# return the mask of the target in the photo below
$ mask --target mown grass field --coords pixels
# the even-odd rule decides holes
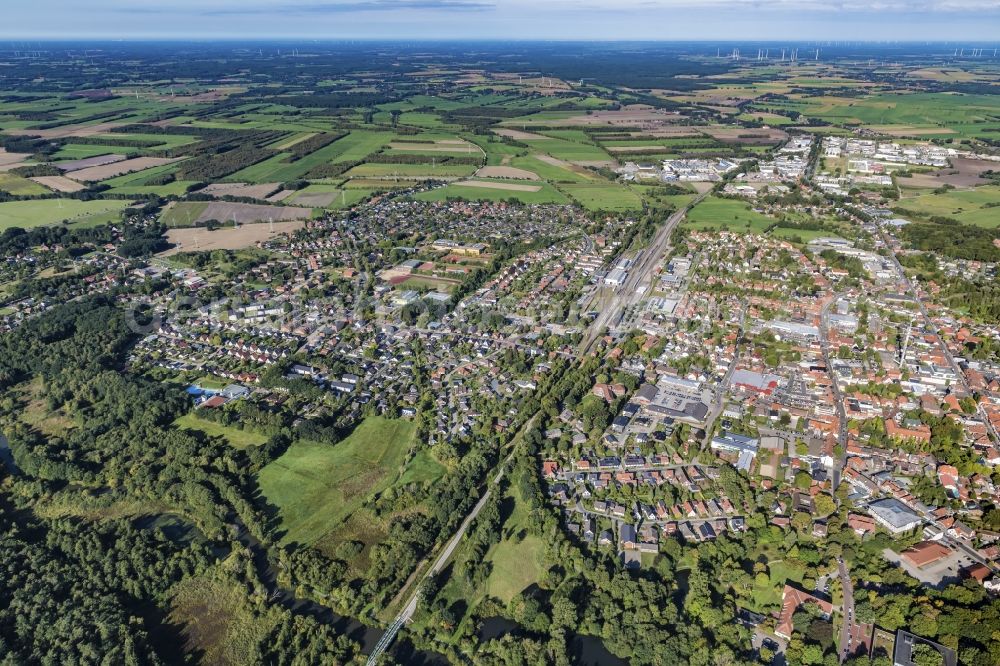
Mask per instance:
[[[279,458],[262,469],[257,477],[263,497],[277,510],[285,543],[313,544],[334,530],[371,495],[389,487],[395,479],[415,435],[415,423],[370,416],[358,426],[349,437],[335,444],[298,440]]]
[[[63,223],[77,225],[94,226],[119,221],[121,212],[130,202],[113,200],[99,201],[82,201],[73,199],[43,200],[16,201],[0,203],[0,231],[12,227],[28,228]]]
[[[754,212],[748,204],[742,201],[726,199],[715,197],[708,197],[690,210],[684,222],[684,226],[693,230],[703,231],[712,230],[726,230],[743,233],[762,233],[776,221],[764,215]]]
[[[576,201],[587,210],[600,210],[621,212],[630,211],[637,211],[642,209],[642,199],[632,190],[625,186],[608,181],[594,181],[593,183],[581,184],[560,184],[559,189]]]
[[[525,589],[542,579],[545,543],[540,537],[527,533],[529,518],[526,504],[516,489],[512,489],[505,500],[512,503],[513,507],[510,515],[503,526],[504,538],[490,550],[485,559],[492,565],[492,570],[486,584],[486,593],[501,600],[505,603]]]

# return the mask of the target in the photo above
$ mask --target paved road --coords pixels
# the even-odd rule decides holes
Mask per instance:
[[[739,346],[743,339],[745,318],[750,304],[745,304],[742,310],[737,328],[738,332],[734,347],[734,355],[724,376],[717,389],[711,409],[705,420],[705,437],[703,445],[707,445],[711,440],[711,433],[715,422],[722,413],[731,381],[741,358]]]
[[[657,232],[649,246],[642,250],[637,262],[630,269],[625,283],[614,291],[607,306],[602,309],[585,333],[580,350],[586,354],[601,336],[604,330],[620,320],[627,308],[640,301],[649,290],[654,272],[659,266],[670,247],[670,239],[674,230],[691,208],[702,201],[708,194],[700,195],[686,207],[674,213]],[[639,288],[644,286],[647,288],[640,292]]]
[[[853,649],[852,642],[854,619],[854,608],[853,587],[846,564],[841,557],[838,561],[838,568],[843,590],[843,620],[839,643],[839,662],[842,663]]]
[[[889,251],[889,255],[895,267],[900,280],[907,290],[917,302],[926,327],[930,327],[937,338],[941,350],[955,374],[962,388],[968,396],[973,394],[964,373],[954,358],[938,328],[930,317],[924,301],[907,276],[895,253],[892,249],[893,246],[884,231],[880,229],[881,236]],[[1000,442],[1000,436],[990,420],[982,405],[977,405],[977,413],[983,421],[994,442]]]
[[[843,397],[840,390],[838,379],[834,374],[831,362],[832,358],[829,341],[829,311],[833,304],[841,298],[842,293],[835,293],[831,299],[822,309],[820,320],[820,337],[821,347],[825,363],[832,380],[832,386],[839,422],[838,443],[844,452],[836,458],[832,472],[834,489],[838,488],[841,478],[842,471],[846,463],[846,452],[848,437],[848,425]]]

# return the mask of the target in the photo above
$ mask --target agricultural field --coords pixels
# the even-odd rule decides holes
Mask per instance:
[[[168,257],[179,252],[225,250],[235,250],[253,247],[279,235],[292,232],[304,227],[304,222],[300,220],[269,223],[246,223],[236,227],[226,226],[211,230],[204,227],[186,227],[168,228],[164,238],[173,247],[160,253],[160,257]],[[210,205],[206,203],[201,215],[204,216]],[[230,204],[238,206],[242,204]]]
[[[47,194],[50,190],[38,183],[23,177],[15,175],[10,173],[0,172],[0,192],[5,192],[14,195],[19,195],[30,196]]]
[[[535,181],[517,181],[476,179],[454,183],[417,194],[413,198],[423,201],[442,201],[450,199],[461,199],[499,201],[515,200],[527,204],[554,203],[568,203],[569,199],[553,186],[548,184],[541,184]]]
[[[895,210],[903,216],[911,213],[924,217],[942,217],[955,219],[962,223],[992,229],[1000,228],[1000,186],[984,186],[969,190],[955,190],[942,193],[931,193],[914,196],[905,196],[899,200]]]
[[[271,206],[219,201],[221,202],[176,202],[166,208],[160,220],[166,227],[189,227],[212,220],[222,223],[251,224],[258,222],[280,222],[290,220],[303,220],[312,217],[312,209],[288,206]]]
[[[93,226],[115,222],[120,219],[121,211],[131,202],[118,200],[103,200],[85,201],[70,199],[49,200],[44,198],[39,200],[13,201],[0,203],[0,230],[12,227],[26,228],[63,223],[72,225]]]
[[[477,167],[473,165],[465,165],[433,164],[429,162],[425,164],[396,164],[366,163],[353,168],[344,174],[347,178],[376,178],[420,180],[449,179],[470,176],[476,171]]]
[[[585,183],[594,181],[600,177],[584,168],[555,158],[548,155],[536,154],[520,157],[516,157],[510,160],[510,165],[528,171],[549,182],[562,182]]]
[[[605,181],[582,184],[562,184],[558,186],[561,191],[588,210],[598,210],[620,212],[642,210],[642,200],[632,189],[612,182]]]

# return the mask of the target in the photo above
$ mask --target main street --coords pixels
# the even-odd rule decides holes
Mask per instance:
[[[821,348],[827,370],[830,375],[839,424],[838,437],[838,443],[841,448],[841,453],[835,459],[832,475],[832,479],[834,490],[839,486],[842,471],[846,463],[846,453],[848,433],[846,411],[844,405],[844,400],[840,390],[838,379],[834,373],[831,362],[832,356],[829,341],[829,312],[832,305],[843,295],[836,292],[822,309],[819,328]]]
[[[965,375],[952,354],[938,328],[930,317],[926,305],[921,297],[919,290],[914,286],[907,276],[903,267],[898,260],[892,244],[884,231],[880,228],[880,234],[886,246],[890,250],[889,254],[900,280],[919,306],[920,311],[925,327],[929,327],[937,339],[942,352],[956,376],[964,392],[968,395],[973,395]],[[983,421],[990,435],[994,442],[1000,443],[1000,436],[982,405],[977,402],[977,413]]]
[[[728,392],[732,378],[738,366],[740,358],[739,345],[743,338],[745,318],[750,304],[746,303],[741,311],[738,327],[737,337],[734,346],[734,355],[716,391],[714,400],[710,411],[704,422],[705,436],[703,446],[707,445],[711,440],[715,422],[724,410],[725,398]]]

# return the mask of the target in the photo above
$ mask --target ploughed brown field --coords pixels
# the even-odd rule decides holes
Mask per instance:
[[[182,252],[222,250],[235,250],[254,246],[258,243],[266,241],[281,234],[293,232],[304,227],[304,222],[300,220],[282,222],[249,224],[233,228],[222,228],[210,231],[202,227],[169,229],[165,237],[174,247],[161,253],[160,256],[168,256]]]
[[[73,171],[68,174],[72,179],[84,182],[91,182],[104,180],[117,176],[175,162],[180,158],[168,158],[140,157],[104,165],[91,167]]]
[[[56,192],[70,193],[79,191],[85,189],[85,186],[64,176],[39,176],[37,177],[32,177],[31,180]]]

